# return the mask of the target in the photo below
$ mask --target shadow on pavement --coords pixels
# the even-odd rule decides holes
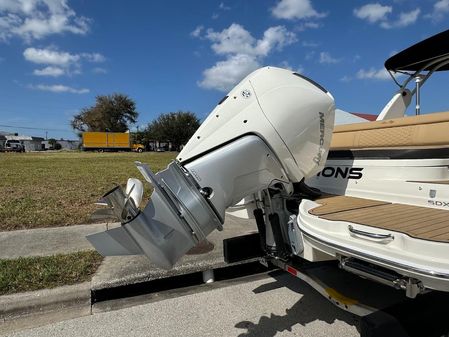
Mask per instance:
[[[329,302],[308,285],[301,281],[286,274],[273,273],[271,276],[276,280],[273,283],[265,284],[253,290],[256,294],[277,289],[282,287],[286,287],[301,296],[299,300],[290,308],[286,310],[286,315],[280,316],[272,313],[268,316],[265,315],[259,318],[259,322],[255,323],[248,321],[241,321],[234,326],[240,329],[246,329],[247,331],[240,334],[239,337],[249,336],[256,337],[268,337],[275,336],[278,332],[287,331],[292,331],[292,327],[297,324],[305,325],[318,320],[332,325],[337,319],[355,327],[359,332],[359,322],[356,316],[337,308]],[[324,330],[322,335],[329,335]]]

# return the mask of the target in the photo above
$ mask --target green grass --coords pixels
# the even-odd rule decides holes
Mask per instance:
[[[46,257],[30,257],[7,260],[0,259],[0,295],[50,288],[78,283],[89,280],[95,272],[102,261],[103,257],[95,252],[88,251],[69,254],[57,255]]]
[[[106,192],[117,185],[125,185],[129,177],[134,177],[144,180],[134,164],[136,160],[147,163],[154,172],[161,170],[175,157],[177,153],[122,153],[44,152],[42,153],[0,153],[0,231],[89,223],[90,214],[96,209],[94,203]],[[145,183],[146,189],[145,196],[148,197],[150,192],[149,185]]]

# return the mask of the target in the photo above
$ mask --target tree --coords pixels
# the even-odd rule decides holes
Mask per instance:
[[[145,133],[141,131],[137,131],[135,132],[131,132],[131,135],[132,143],[137,144],[144,144],[146,141]]]
[[[163,141],[170,141],[175,149],[179,150],[181,145],[185,144],[200,126],[200,122],[194,113],[190,112],[179,111],[177,112],[173,112],[162,114],[155,120],[148,124],[148,125],[144,132],[147,139]]]
[[[134,101],[126,95],[118,93],[115,93],[111,95],[100,95],[96,97],[96,105],[87,108],[83,108],[80,113],[74,116],[71,122],[72,128],[81,132],[90,131],[99,131],[124,132],[128,130],[130,125],[136,123],[138,117],[138,113],[136,110],[136,105]]]

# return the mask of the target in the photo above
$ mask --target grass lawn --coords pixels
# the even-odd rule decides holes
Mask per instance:
[[[89,223],[90,214],[96,209],[94,203],[106,192],[117,185],[125,185],[129,177],[143,178],[133,163],[137,160],[149,165],[154,172],[161,170],[175,157],[176,153],[167,152],[161,153],[95,153],[73,152],[43,152],[41,153],[0,153],[0,170],[1,174],[0,185],[0,231]],[[149,184],[144,182],[146,189],[146,198],[150,194]]]
[[[86,252],[79,252],[71,254],[57,255],[45,257],[30,257],[11,260],[6,260],[0,259],[0,295],[50,288],[84,282],[90,279],[97,269],[104,257],[95,252],[88,251]]]

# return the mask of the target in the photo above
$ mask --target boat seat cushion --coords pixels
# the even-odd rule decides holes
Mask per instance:
[[[331,144],[331,150],[358,149],[393,147],[400,147],[449,146],[449,112],[443,112],[424,115],[406,117],[386,120],[335,126]]]

